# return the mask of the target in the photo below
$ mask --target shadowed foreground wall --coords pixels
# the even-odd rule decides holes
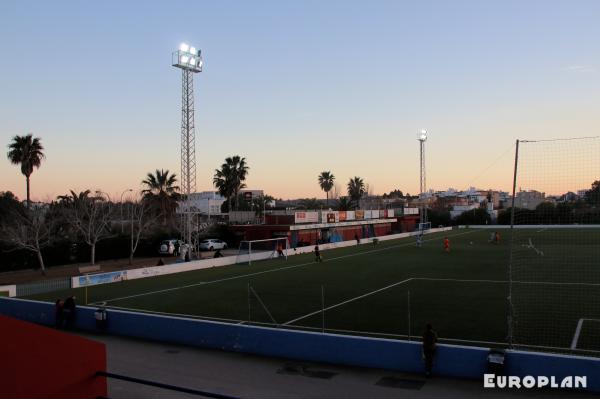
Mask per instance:
[[[96,371],[106,371],[106,357],[104,344],[42,326],[0,315],[0,329],[2,341],[0,345],[0,385],[1,389],[0,397],[15,399],[46,398],[50,399],[69,398],[94,398],[107,395],[106,378],[95,376]]]
[[[420,343],[385,339],[331,334],[232,324],[210,321],[109,309],[106,333],[172,343],[268,356],[362,367],[368,367],[420,373],[424,370]],[[517,351],[507,351],[505,373],[518,376],[555,376],[559,381],[568,376],[587,376],[588,390],[600,393],[600,358],[596,358]],[[488,348],[458,346],[441,344],[438,348],[432,373],[439,375],[483,380],[483,375],[487,370]],[[43,302],[10,298],[0,298],[0,312],[17,318],[47,325],[53,324],[53,304]],[[93,307],[79,306],[75,327],[83,330],[92,331],[96,330]]]

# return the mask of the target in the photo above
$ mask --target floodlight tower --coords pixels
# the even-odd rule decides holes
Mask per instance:
[[[201,72],[203,64],[201,51],[192,46],[182,43],[177,51],[172,53],[172,66],[182,69],[182,113],[181,136],[181,192],[185,195],[184,206],[184,218],[183,237],[187,244],[191,244],[191,234],[192,226],[191,219],[190,194],[196,191],[196,170],[195,147],[194,101],[193,74]]]
[[[426,191],[426,178],[425,155],[425,142],[427,139],[427,130],[421,129],[418,134],[417,138],[420,144],[420,198],[421,202],[420,219],[420,223],[427,223],[427,208],[424,202],[424,194]]]

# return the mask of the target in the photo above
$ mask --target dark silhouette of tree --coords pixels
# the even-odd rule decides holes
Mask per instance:
[[[318,179],[319,185],[322,190],[326,192],[326,203],[328,206],[329,195],[329,191],[333,188],[334,184],[335,176],[329,171],[323,171],[318,177]]]
[[[213,179],[213,183],[220,195],[221,195],[227,199],[227,211],[232,210],[237,210],[239,202],[238,197],[240,190],[246,187],[244,182],[247,177],[249,169],[245,158],[238,155],[226,158],[220,169],[216,169]]]
[[[32,133],[25,136],[14,136],[11,143],[8,146],[9,150],[7,156],[11,163],[17,165],[21,165],[21,172],[26,178],[26,195],[27,205],[29,208],[30,202],[30,177],[33,172],[34,168],[39,168],[42,160],[45,156],[43,152],[44,149],[39,138],[33,138]]]
[[[148,172],[146,179],[141,182],[146,187],[142,191],[143,200],[148,202],[153,209],[163,218],[163,226],[167,226],[168,223],[172,223],[181,195],[178,193],[179,187],[175,185],[177,181],[175,174],[169,174],[169,170],[159,170],[157,169],[154,174]]]
[[[359,202],[361,198],[365,193],[365,185],[362,178],[356,176],[350,179],[347,185],[347,191],[350,198],[356,207],[359,207]]]

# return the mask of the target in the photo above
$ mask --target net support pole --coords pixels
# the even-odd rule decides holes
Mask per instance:
[[[248,310],[248,322],[250,325],[251,319],[251,298],[250,287],[250,283],[247,283],[247,292]]]
[[[508,275],[508,292],[507,303],[508,307],[507,318],[507,339],[509,348],[513,349],[513,316],[514,318],[512,299],[512,270],[513,258],[514,236],[515,208],[516,187],[518,171],[519,147],[519,141],[517,138],[515,146],[515,156],[513,180],[513,186],[511,204],[510,230],[511,236],[509,254],[509,261],[507,273]]]
[[[251,260],[252,252],[251,250],[252,246],[252,242],[249,242],[248,259],[248,265],[251,265]]]
[[[410,302],[410,289],[407,293],[407,309],[408,329],[408,340],[410,343],[411,339],[411,321]]]
[[[325,333],[325,310],[324,291],[324,287],[325,286],[321,285],[321,293],[322,315],[322,333]]]

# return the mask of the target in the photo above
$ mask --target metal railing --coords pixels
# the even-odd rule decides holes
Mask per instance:
[[[32,282],[31,283],[19,284],[16,285],[16,296],[19,297],[32,295],[45,293],[49,292],[62,290],[72,288],[71,283],[72,281],[70,277],[48,280]]]

